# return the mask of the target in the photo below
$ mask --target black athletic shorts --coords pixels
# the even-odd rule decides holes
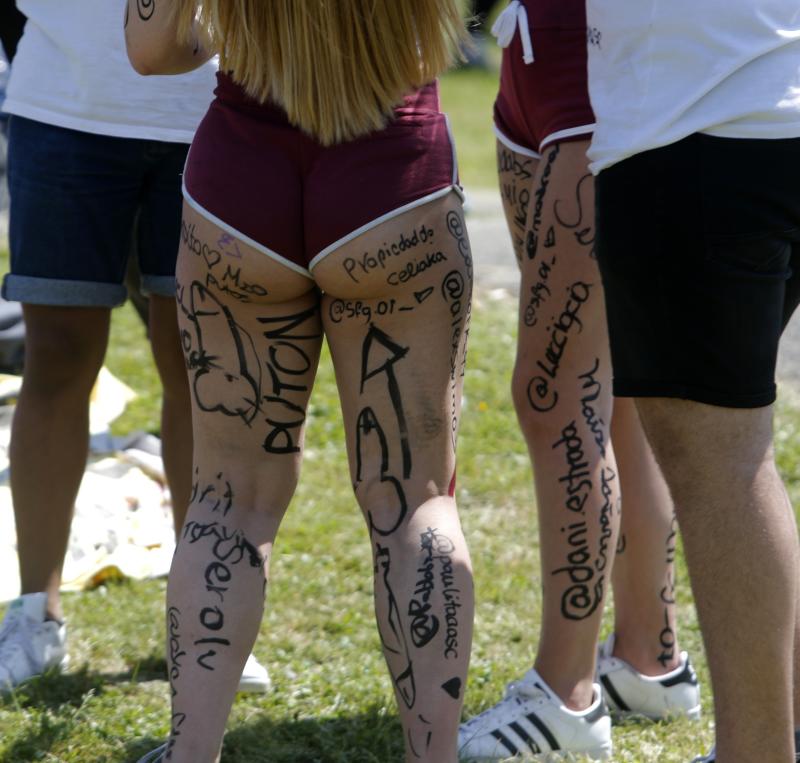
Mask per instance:
[[[769,405],[775,400],[775,369],[779,338],[800,299],[800,139],[760,140],[720,138],[697,133],[677,143],[633,156],[601,172],[596,179],[597,252],[605,290],[614,375],[614,394],[619,396],[681,398],[723,407],[752,408]]]

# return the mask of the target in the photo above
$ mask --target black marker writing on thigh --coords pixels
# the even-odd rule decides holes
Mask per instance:
[[[262,333],[269,342],[266,366],[269,376],[269,391],[264,397],[265,420],[270,429],[262,444],[267,453],[284,454],[299,452],[299,433],[305,421],[305,400],[308,395],[311,382],[313,361],[318,349],[321,336],[318,307],[313,307],[290,316],[258,318],[259,323],[269,328]]]

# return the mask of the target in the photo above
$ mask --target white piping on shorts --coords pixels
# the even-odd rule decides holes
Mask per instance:
[[[463,202],[465,197],[463,191],[458,183],[458,170],[456,148],[448,116],[444,114],[445,121],[452,152],[452,164],[451,185],[393,210],[369,222],[336,241],[321,251],[309,263],[310,271],[325,257],[340,247],[380,224],[402,213],[423,205],[445,196],[453,190]]]
[[[453,186],[458,186],[458,165],[456,147],[454,137],[452,132],[450,120],[447,114],[443,114],[448,134],[448,138],[450,142],[452,155],[452,173],[451,180]],[[463,193],[462,195],[462,202],[463,200]]]
[[[503,48],[509,47],[517,30],[519,31],[523,49],[523,59],[526,65],[535,62],[527,11],[524,5],[518,0],[512,0],[497,19],[491,30],[492,35],[496,37],[499,45]]]
[[[519,154],[535,159],[541,159],[541,154],[531,149],[516,143],[507,137],[495,124],[493,127],[496,138],[509,149]]]
[[[462,190],[456,183],[441,189],[395,209],[365,224],[339,239],[324,249],[309,262],[309,269],[313,271],[314,267],[324,258],[345,244],[353,240],[362,234],[391,219],[405,212],[421,206],[455,192],[463,202],[464,195]]]
[[[191,197],[186,187],[185,180],[182,185],[183,195],[186,203],[200,215],[246,244],[292,270],[306,277],[311,278],[310,271],[297,264],[291,260],[277,253],[261,244],[222,220],[207,210]]]
[[[548,144],[567,138],[585,135],[591,135],[595,129],[595,123],[569,128],[557,131],[549,135],[542,140],[539,147],[541,152]]]

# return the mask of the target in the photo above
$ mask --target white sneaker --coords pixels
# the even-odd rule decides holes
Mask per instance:
[[[255,656],[251,653],[243,669],[238,688],[238,692],[257,693],[266,693],[271,687],[271,681],[267,669],[259,663]]]
[[[535,670],[531,668],[519,682],[509,684],[504,698],[496,705],[461,726],[459,730],[459,759],[463,761],[498,761],[517,756],[545,760],[562,759],[574,754],[586,755],[593,760],[604,760],[610,757],[612,748],[610,719],[599,685],[594,686],[595,699],[587,710],[578,712],[568,709],[547,685]]]
[[[46,671],[65,667],[68,662],[66,651],[66,630],[64,625],[46,619],[47,597],[45,593],[33,593],[20,596],[11,603],[0,627],[0,691],[12,689],[21,683]]]
[[[598,649],[597,680],[601,683],[612,717],[642,716],[655,720],[684,717],[694,720],[699,719],[701,714],[700,693],[697,677],[687,653],[681,652],[679,666],[668,673],[655,677],[645,676],[634,669],[629,663],[613,656],[615,639],[613,633]]]

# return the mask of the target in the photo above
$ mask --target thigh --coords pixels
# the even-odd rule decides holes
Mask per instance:
[[[153,141],[147,141],[144,147],[144,159],[147,166],[135,232],[142,293],[168,297],[174,297],[175,267],[180,237],[182,207],[181,178],[188,150],[188,145]]]
[[[765,466],[773,463],[773,406],[739,409],[711,405],[691,400],[663,398],[640,398],[635,402],[644,431],[667,481],[678,509],[684,511],[692,496],[702,494],[717,497],[735,486],[742,496],[752,489],[754,477]],[[711,517],[718,522],[720,517]]]
[[[369,516],[372,531],[384,536],[399,528],[409,507],[435,496],[454,494],[456,436],[459,422],[472,289],[472,262],[460,200],[454,192],[445,198],[417,208],[363,234],[327,257],[315,269],[315,278],[325,292],[322,316],[334,363],[343,410],[352,479],[361,504],[379,502],[390,508],[380,517]],[[354,282],[349,274],[353,259],[366,257],[376,265]],[[379,264],[378,250],[402,238],[411,244]]]
[[[15,117],[11,123],[9,150],[9,186],[12,203],[10,221],[11,273],[5,285],[8,297],[31,303],[60,305],[113,306],[124,301],[125,290],[122,284],[129,249],[128,245],[141,185],[141,170],[139,162],[140,141],[89,134]]]
[[[317,367],[322,338],[318,293],[312,281],[241,241],[233,240],[215,224],[187,206],[184,210],[184,228],[192,230],[193,247],[185,237],[179,251],[176,281],[180,335],[187,365],[192,396],[196,481],[210,484],[224,480],[237,483],[237,495],[247,506],[263,488],[280,503],[288,502],[299,467],[304,435],[306,409]],[[235,267],[239,289],[230,290],[216,274]],[[280,485],[269,486],[270,479]]]
[[[498,176],[503,208],[517,262],[521,267],[528,236],[528,215],[535,177],[540,157],[532,152],[524,153],[511,149],[498,139],[496,145]]]
[[[25,359],[24,376],[26,385],[34,385],[38,389],[54,393],[77,384],[83,385],[88,393],[103,362],[107,345],[110,325],[110,309],[24,304],[23,309],[25,328]]]
[[[577,411],[583,398],[593,402],[596,416],[609,415],[611,401],[607,383],[611,373],[606,329],[604,296],[594,252],[594,185],[587,168],[586,150],[588,142],[559,143],[546,149],[536,175],[528,222],[528,240],[522,261],[517,358],[515,384],[526,383],[525,394],[532,413],[541,414],[565,408]]]

